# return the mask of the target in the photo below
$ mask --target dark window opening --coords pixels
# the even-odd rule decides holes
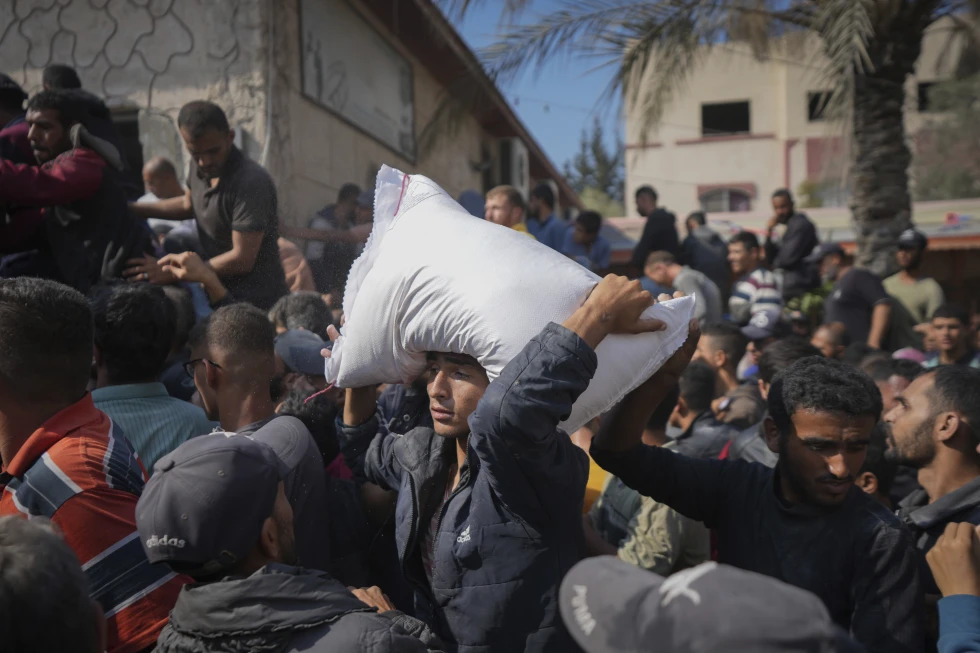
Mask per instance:
[[[808,121],[812,122],[817,121],[821,121],[825,119],[825,113],[831,98],[831,93],[828,91],[818,91],[816,92],[808,92],[807,96],[808,100]]]
[[[750,104],[747,100],[740,102],[735,102],[708,104],[701,104],[702,135],[707,137],[721,135],[750,133]]]
[[[930,98],[930,90],[935,86],[935,82],[922,82],[917,84],[918,110],[920,112],[928,112],[936,110],[933,105]]]

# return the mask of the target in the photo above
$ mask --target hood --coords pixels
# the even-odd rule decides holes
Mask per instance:
[[[716,244],[719,242],[723,242],[717,232],[714,231],[705,225],[701,225],[691,232],[691,235],[698,240],[709,245]]]
[[[161,635],[158,651],[282,651],[297,631],[331,623],[352,612],[375,612],[350,594],[345,587],[326,573],[271,563],[246,578],[229,578],[213,583],[184,586],[171,615],[170,622]]]
[[[122,159],[116,147],[108,141],[93,135],[80,123],[77,123],[70,128],[69,137],[73,148],[82,147],[92,150],[105,160],[108,165],[118,172],[122,171],[125,167]]]

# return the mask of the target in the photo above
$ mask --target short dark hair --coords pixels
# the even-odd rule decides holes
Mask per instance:
[[[18,515],[0,516],[0,629],[5,649],[26,653],[45,653],[51,651],[72,651],[94,653],[101,651],[96,609],[90,597],[89,583],[74,552],[46,518],[25,519]]]
[[[669,391],[660,404],[653,412],[647,422],[646,429],[653,431],[665,431],[671,414],[676,406],[680,393],[680,389],[676,386]]]
[[[686,221],[692,221],[696,223],[701,226],[705,226],[707,221],[705,212],[701,211],[695,211],[688,214]]]
[[[966,309],[956,304],[948,303],[942,305],[936,309],[930,319],[940,318],[953,319],[959,320],[962,325],[966,326],[970,325],[969,315]]]
[[[938,410],[953,410],[960,414],[969,427],[974,443],[980,443],[980,370],[964,365],[945,365],[937,368],[934,372],[932,393],[936,401]]]
[[[717,378],[714,368],[702,361],[692,361],[679,378],[679,395],[685,402],[690,410],[696,413],[701,413],[711,409],[711,404],[714,398]]]
[[[660,250],[649,253],[645,262],[645,267],[651,265],[660,264],[673,265],[676,261],[676,257],[670,252],[663,250]]]
[[[576,222],[582,226],[586,233],[591,234],[597,234],[600,230],[602,223],[602,217],[598,212],[592,211],[584,211],[576,217]]]
[[[164,157],[155,157],[148,163],[152,163],[151,169],[152,173],[167,176],[177,177],[177,171],[175,166],[172,161]]]
[[[776,375],[789,367],[798,360],[812,356],[820,356],[820,352],[804,339],[796,336],[791,336],[773,342],[763,350],[758,362],[759,377],[764,383],[771,384]]]
[[[58,112],[60,124],[66,129],[77,123],[84,123],[86,115],[85,109],[71,92],[64,90],[51,90],[38,92],[28,100],[27,111],[34,111],[53,110]]]
[[[538,199],[550,208],[554,208],[555,204],[554,192],[548,183],[543,182],[536,185],[531,192],[531,196]]]
[[[635,198],[638,200],[640,196],[645,195],[651,197],[654,201],[658,201],[658,195],[656,191],[652,186],[648,185],[643,185],[638,188],[635,192]]]
[[[223,133],[231,130],[225,113],[217,104],[202,100],[196,100],[185,104],[180,110],[177,120],[178,128],[187,131],[192,138],[198,138],[209,129],[213,129]]]
[[[724,352],[732,365],[736,367],[744,355],[748,340],[742,333],[740,328],[728,322],[716,322],[705,325],[702,329],[702,336],[707,336],[712,338],[716,347]]]
[[[220,308],[211,315],[208,323],[206,341],[208,349],[211,353],[217,348],[236,354],[248,353],[272,354],[274,350],[275,329],[264,312],[252,305],[245,303],[237,303]]]
[[[884,496],[889,496],[898,468],[897,462],[886,455],[888,449],[887,438],[887,431],[884,422],[878,422],[871,433],[864,463],[860,469],[859,474],[870,472],[875,476],[878,482],[878,493]]]
[[[161,287],[174,309],[175,325],[175,330],[171,348],[171,352],[178,352],[187,346],[189,335],[195,324],[196,315],[190,291],[182,286],[174,285],[167,285]]]
[[[175,309],[161,287],[145,283],[135,284],[120,282],[93,288],[90,301],[94,320],[94,341],[101,354],[109,382],[114,385],[144,382],[158,378],[163,371],[172,346],[176,327]]]
[[[72,89],[79,89],[82,85],[79,77],[75,69],[67,65],[61,64],[51,64],[44,68],[42,75],[42,84],[49,89],[67,90]]]
[[[9,391],[29,402],[58,400],[68,403],[76,401],[84,395],[90,377],[93,347],[93,328],[91,311],[84,295],[67,286],[53,281],[25,277],[0,280],[0,376]]]
[[[784,188],[776,189],[772,194],[772,198],[781,197],[785,198],[790,204],[794,204],[794,200],[792,194],[788,189]]]
[[[890,358],[870,357],[860,367],[862,371],[872,378],[876,382],[887,382],[895,372],[895,367],[894,360]]]
[[[741,243],[747,250],[760,248],[760,244],[757,236],[753,233],[749,231],[743,230],[733,235],[729,242],[729,244]]]
[[[286,396],[278,411],[278,415],[290,415],[300,419],[310,432],[324,461],[327,465],[336,458],[340,452],[340,448],[336,433],[336,418],[339,410],[333,400],[325,393],[309,396],[307,389],[300,387],[294,387]]]
[[[869,416],[877,420],[882,412],[882,398],[877,387],[868,375],[853,367],[838,361],[817,356],[810,356],[798,360],[777,375],[771,383],[768,398],[769,412],[782,436],[786,437],[792,427],[792,416],[800,411],[839,413],[854,417]]]
[[[304,329],[325,338],[327,329],[332,324],[333,318],[330,307],[325,302],[320,294],[314,291],[298,291],[281,297],[269,311],[269,318],[275,326],[290,330],[295,329]]]
[[[893,373],[898,376],[904,378],[910,382],[922,375],[925,371],[920,364],[912,360],[904,359],[895,359]]]
[[[23,106],[26,95],[22,89],[18,86],[4,87],[0,89],[0,109],[12,113],[18,113],[22,111]]]
[[[359,186],[353,183],[344,183],[339,190],[337,198],[337,202],[340,203],[355,201],[361,193],[361,190]]]

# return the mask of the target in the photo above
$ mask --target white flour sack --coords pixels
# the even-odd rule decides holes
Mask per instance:
[[[376,179],[374,227],[364,250],[351,269],[343,301],[346,321],[326,363],[325,376],[340,387],[353,388],[382,383],[410,382],[425,369],[425,352],[438,351],[468,354],[480,361],[492,381],[522,348],[550,322],[562,323],[581,305],[600,277],[522,233],[471,216],[432,180],[383,166]],[[590,385],[561,427],[569,433],[609,408],[658,369],[685,340],[693,309],[693,298],[687,297],[652,306],[643,316],[665,320],[669,329],[653,334],[608,336],[597,348],[598,369]]]

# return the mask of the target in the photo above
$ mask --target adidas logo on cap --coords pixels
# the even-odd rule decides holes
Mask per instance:
[[[151,535],[151,537],[146,540],[146,546],[148,549],[162,546],[167,546],[179,548],[184,548],[186,544],[185,540],[176,538],[169,538],[165,533],[163,536]]]

